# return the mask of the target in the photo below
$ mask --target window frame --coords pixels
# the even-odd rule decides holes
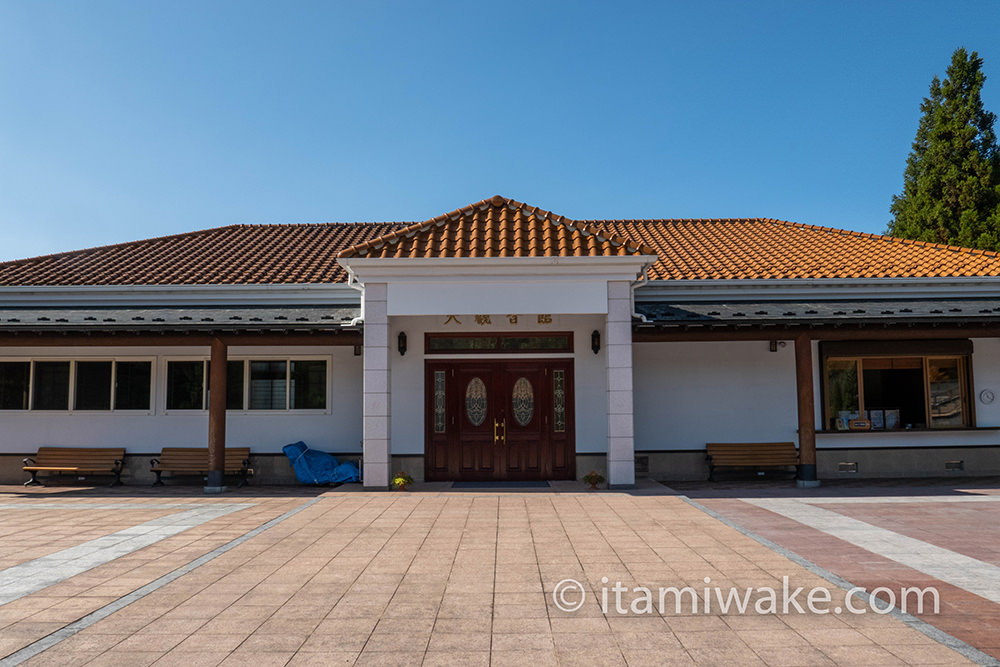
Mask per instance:
[[[565,354],[574,352],[574,331],[541,331],[531,330],[529,331],[473,332],[468,331],[448,332],[425,332],[424,337],[424,355],[482,355],[505,354]],[[562,339],[565,343],[559,347],[548,348],[544,347],[532,347],[521,349],[503,349],[503,339],[517,339],[519,338],[541,338]],[[439,349],[433,348],[433,341],[452,339],[492,339],[496,339],[495,346],[491,348],[475,348]]]
[[[243,377],[242,408],[226,408],[227,414],[250,415],[273,415],[293,413],[297,415],[325,415],[332,414],[333,383],[332,378],[332,354],[314,354],[280,355],[256,354],[246,355],[240,354],[227,358],[227,363],[242,362]],[[209,366],[210,358],[206,356],[186,356],[164,358],[162,404],[163,414],[204,414],[208,412],[209,402]],[[179,361],[202,361],[204,365],[201,409],[166,409],[166,402],[168,393],[166,363]],[[249,364],[253,361],[285,362],[285,409],[249,409],[250,384],[249,379]],[[291,408],[291,366],[293,361],[314,361],[323,362],[325,367],[325,408]]]
[[[32,358],[12,358],[0,357],[0,363],[14,363],[27,364],[28,368],[28,383],[26,389],[25,408],[0,409],[0,414],[14,414],[25,413],[30,411],[33,387],[32,383],[34,367]]]
[[[866,413],[864,390],[864,360],[869,359],[905,359],[919,358],[921,363],[924,421],[925,427],[906,429],[901,425],[896,429],[872,429],[876,432],[969,430],[976,428],[976,421],[971,352],[941,350],[929,345],[929,350],[902,349],[897,353],[867,353],[860,349],[852,354],[839,351],[828,353],[821,351],[820,360],[820,384],[822,395],[821,407],[822,427],[821,432],[850,432],[836,429],[833,425],[836,417],[832,410],[829,365],[831,361],[843,362],[852,360],[856,365],[856,373],[858,385],[858,409],[859,419]],[[963,425],[934,426],[931,419],[930,366],[932,360],[956,360],[959,372],[959,381]],[[872,432],[865,429],[864,433]]]
[[[156,358],[152,356],[76,356],[0,357],[0,362],[29,363],[28,404],[27,409],[0,410],[0,414],[73,415],[103,415],[114,414],[137,415],[149,415],[154,413],[155,397],[155,389],[157,381],[156,368]],[[77,364],[88,362],[111,362],[112,366],[109,390],[111,398],[109,409],[76,409]],[[117,362],[144,362],[150,364],[149,407],[144,409],[117,409],[116,402]],[[35,408],[35,390],[36,378],[35,365],[40,362],[58,362],[69,363],[67,408],[48,410]]]

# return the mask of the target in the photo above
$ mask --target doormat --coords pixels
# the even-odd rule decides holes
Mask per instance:
[[[549,488],[549,483],[546,481],[457,481],[452,483],[452,488],[457,489],[478,489],[493,488],[497,489],[518,488]]]

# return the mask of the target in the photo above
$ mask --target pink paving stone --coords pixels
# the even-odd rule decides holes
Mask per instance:
[[[1000,566],[1000,502],[922,502],[901,504],[819,504],[815,505],[877,526],[919,540],[986,562]]]
[[[872,589],[883,585],[895,590],[910,586],[938,588],[941,598],[941,614],[919,614],[920,618],[993,657],[1000,658],[995,638],[1000,636],[1000,605],[973,594],[793,520],[735,499],[700,499],[701,503],[754,532],[859,586]],[[947,518],[953,513],[937,510],[942,505],[954,506],[960,503],[915,503],[911,511],[900,508],[911,504],[880,503],[862,504],[846,503],[830,505],[824,503],[818,506],[839,511],[844,514],[896,532],[921,513],[922,505],[933,505],[921,515],[926,523],[923,529],[932,533],[936,525],[947,526]],[[971,545],[978,542],[995,544],[998,539],[996,523],[991,526],[981,526],[978,535],[965,535],[965,543]],[[969,503],[968,506],[993,508],[993,503]],[[965,511],[954,513],[967,517]],[[916,539],[922,539],[916,534],[909,534]]]

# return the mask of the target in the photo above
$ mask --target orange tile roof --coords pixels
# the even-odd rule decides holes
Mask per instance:
[[[975,250],[771,219],[692,219],[688,220],[615,220],[583,221],[594,228],[621,235],[649,245],[658,253],[659,260],[648,272],[649,278],[662,280],[713,279],[785,279],[928,278],[933,277],[1000,276],[1000,257],[996,252]]]
[[[151,285],[320,283],[347,282],[347,272],[336,262],[336,255],[341,249],[404,226],[409,223],[318,224],[235,225],[182,234],[0,263],[0,285]]]
[[[656,253],[659,259],[649,270],[649,278],[662,280],[721,279],[906,278],[1000,276],[1000,256],[994,253],[768,219],[622,220],[573,221],[505,198],[492,198],[423,223],[387,223],[235,225],[184,234],[0,263],[0,286],[61,285],[180,285],[184,284],[329,283],[346,281],[346,273],[336,260],[338,253],[357,257],[366,249],[369,256],[426,257],[552,256]]]
[[[651,248],[637,244],[626,237],[592,228],[546,211],[498,195],[421,223],[400,229],[343,250],[338,258],[457,258],[556,257],[587,257],[656,254]]]

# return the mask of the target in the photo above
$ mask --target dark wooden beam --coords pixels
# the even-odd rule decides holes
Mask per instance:
[[[219,492],[225,490],[223,477],[225,468],[227,381],[227,345],[219,337],[211,340],[211,348],[209,380],[209,423],[208,452],[208,474],[205,489],[209,492]]]
[[[816,470],[815,409],[813,383],[813,366],[812,343],[809,334],[803,333],[795,338],[794,345],[797,394],[797,408],[799,451],[799,480],[806,485],[812,485],[817,481]]]
[[[363,345],[363,336],[358,332],[305,334],[301,333],[277,334],[258,334],[248,333],[211,335],[203,333],[181,334],[134,334],[125,332],[92,334],[65,334],[47,332],[40,334],[30,333],[0,334],[0,347],[34,347],[103,346],[210,346],[213,339],[219,339],[229,346],[250,345],[298,346],[311,345]]]

